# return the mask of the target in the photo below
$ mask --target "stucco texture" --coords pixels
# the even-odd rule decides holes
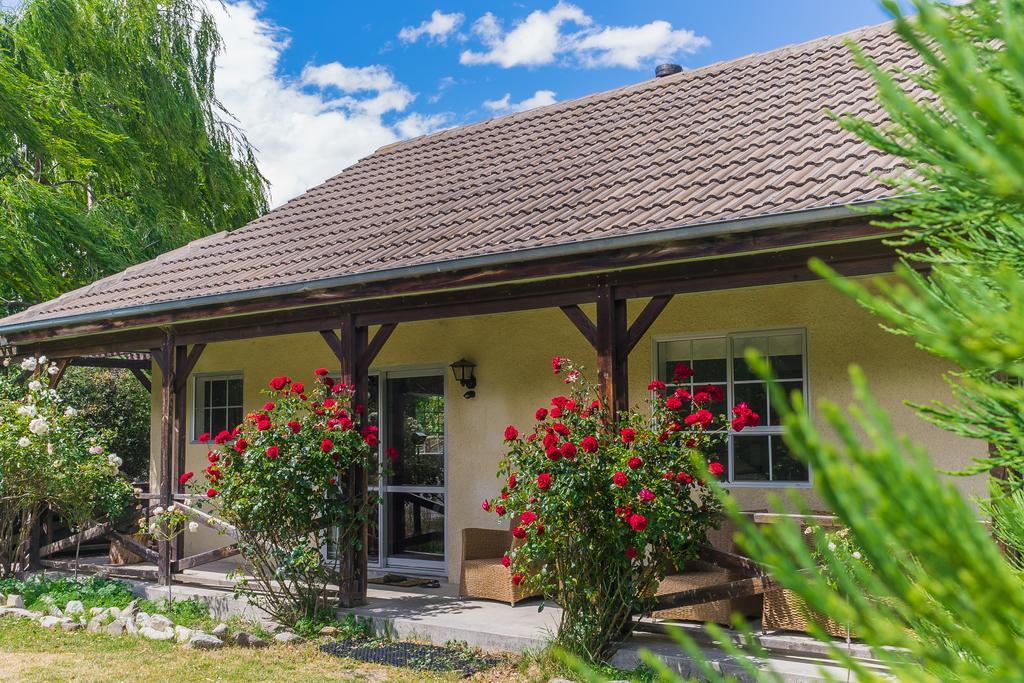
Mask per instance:
[[[827,399],[845,406],[853,399],[846,368],[853,362],[864,368],[876,397],[890,413],[897,430],[928,449],[938,469],[954,470],[985,454],[984,444],[956,438],[921,420],[904,402],[923,402],[950,397],[942,375],[947,366],[916,348],[911,341],[882,331],[873,317],[822,281],[676,296],[629,357],[630,401],[641,402],[652,374],[653,338],[795,327],[806,329],[809,393],[812,401]],[[477,364],[477,398],[464,400],[461,389],[448,376],[447,560],[449,581],[458,581],[461,529],[471,526],[495,526],[498,520],[480,509],[481,500],[497,493],[496,468],[502,454],[502,433],[506,424],[529,425],[535,409],[563,390],[559,379],[551,374],[550,359],[553,355],[568,356],[592,368],[595,363],[593,350],[558,309],[400,324],[376,360],[376,368],[430,366],[443,367],[464,356]],[[195,373],[239,371],[244,375],[245,410],[260,406],[265,400],[261,393],[271,375],[285,374],[308,381],[315,367],[336,368],[337,362],[317,333],[210,344],[196,366]],[[780,489],[733,488],[733,493],[747,510],[766,508],[767,497]],[[206,529],[186,537],[186,554],[225,544],[227,540]],[[159,372],[154,372],[153,470],[159,445]],[[186,467],[199,473],[206,466],[204,446],[189,443]],[[982,495],[985,483],[983,477],[955,479],[966,495]],[[812,489],[796,488],[814,509],[825,508]],[[630,319],[638,313],[645,301],[630,304]],[[191,412],[193,382],[189,383],[188,403]],[[189,437],[194,434],[189,413]]]

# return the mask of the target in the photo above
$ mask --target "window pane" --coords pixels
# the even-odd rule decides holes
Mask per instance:
[[[732,481],[764,481],[769,480],[769,444],[767,436],[734,436],[734,459],[735,473]]]
[[[748,349],[754,349],[763,355],[767,355],[769,350],[769,342],[768,337],[742,337],[734,339],[733,346],[734,350],[733,371],[733,379],[739,381],[745,380],[760,379],[752,373],[745,359],[745,354]]]
[[[723,467],[726,470],[720,480],[723,481],[728,481],[730,476],[728,457],[728,439],[723,437],[714,442],[711,446],[707,455],[708,462],[719,462]]]
[[[724,383],[727,379],[726,363],[727,353],[727,340],[723,338],[712,338],[710,339],[697,339],[692,341],[692,361],[691,365],[694,371],[693,383]]]
[[[806,464],[795,457],[781,436],[773,435],[771,439],[772,459],[772,479],[776,481],[807,482],[809,473]]]
[[[398,378],[388,379],[389,411],[387,417],[389,446],[398,450],[398,458],[391,463],[393,474],[390,481],[391,485],[444,486],[444,376],[427,377]]]
[[[735,403],[747,403],[750,408],[761,416],[763,425],[768,412],[767,397],[767,391],[765,383],[759,383],[739,384],[734,385],[734,393]]]
[[[239,406],[227,408],[227,420],[228,428],[231,429],[241,424],[243,420],[243,409]]]
[[[227,404],[231,406],[243,406],[243,384],[241,379],[232,379],[228,381],[228,389]]]
[[[785,393],[788,399],[794,390],[798,391],[802,391],[802,382],[798,381],[787,381],[785,382],[779,382],[779,385]],[[767,425],[780,425],[781,421],[779,416],[773,405],[769,413],[767,420]],[[761,416],[765,416],[763,412]]]
[[[206,407],[211,405],[211,381],[203,381],[203,394],[204,398],[203,402],[203,406]]]
[[[227,428],[227,418],[225,409],[219,408],[213,408],[208,411],[210,418],[210,427],[208,431],[214,436]]]
[[[379,375],[369,375],[368,380],[368,402],[366,415],[368,424],[379,428]],[[369,468],[368,475],[369,485],[372,487],[379,486],[379,460],[381,449],[385,446],[379,443],[377,448],[371,454],[373,465]],[[369,550],[375,558],[377,554],[376,537],[376,531],[375,527],[371,531],[373,537],[369,540],[370,545]],[[375,520],[376,516],[370,515]]]
[[[227,381],[222,379],[208,381],[211,387],[211,396],[208,407],[224,407],[227,403]]]

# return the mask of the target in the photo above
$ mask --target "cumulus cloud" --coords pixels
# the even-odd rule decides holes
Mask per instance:
[[[502,98],[495,100],[487,100],[483,102],[483,106],[487,109],[496,114],[505,114],[524,111],[538,107],[552,104],[556,102],[555,92],[550,90],[537,90],[534,95],[519,102],[511,102],[511,93],[506,93]]]
[[[588,67],[615,66],[638,68],[653,59],[669,59],[681,53],[690,54],[710,44],[707,38],[686,29],[675,29],[668,21],[658,20],[639,26],[599,26],[578,6],[561,1],[548,11],[536,10],[506,31],[500,19],[489,11],[473,23],[472,32],[487,49],[483,50],[466,49],[460,54],[460,63],[467,65],[495,64],[505,68],[550,64],[560,59]]]
[[[440,115],[424,116],[407,110],[416,96],[381,65],[350,66],[335,62],[308,65],[298,78],[288,78],[279,73],[279,59],[289,43],[283,31],[261,15],[261,6],[248,0],[222,5],[214,0],[206,0],[224,41],[224,50],[217,61],[216,86],[218,98],[232,114],[256,148],[260,167],[271,183],[272,202],[275,206],[319,183],[378,148],[402,138],[422,134],[447,124]]]
[[[566,37],[562,30],[565,25],[585,26],[591,23],[590,18],[577,6],[559,1],[550,11],[535,10],[507,32],[503,31],[500,20],[489,12],[473,23],[473,32],[488,48],[486,52],[463,51],[460,56],[460,62],[467,65],[496,64],[506,68],[517,66],[536,66],[553,62],[557,54],[566,49]]]
[[[464,20],[464,15],[458,12],[446,14],[439,10],[434,10],[429,19],[414,27],[410,26],[401,29],[398,36],[402,42],[414,43],[422,37],[426,35],[429,41],[440,43],[445,43],[450,35],[455,32]]]

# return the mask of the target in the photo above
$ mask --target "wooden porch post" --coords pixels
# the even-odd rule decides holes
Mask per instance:
[[[161,434],[158,490],[160,507],[168,508],[172,502],[171,474],[173,470],[173,455],[175,443],[175,427],[172,423],[173,413],[176,400],[174,389],[174,370],[175,354],[174,333],[167,331],[161,347],[151,352],[161,371]],[[161,541],[158,545],[158,581],[165,586],[171,583],[171,550],[169,542]]]
[[[187,393],[188,379],[204,349],[206,344],[195,344],[189,352],[186,345],[177,345],[174,352],[175,358],[173,375],[174,409],[173,423],[174,441],[174,452],[173,461],[175,466],[170,475],[172,490],[175,494],[184,494],[184,488],[179,482],[180,476],[184,473],[186,465],[187,425]],[[184,535],[179,533],[172,550],[172,569],[174,571],[177,560],[184,556]]]
[[[626,346],[627,327],[626,312],[626,300],[616,299],[614,290],[611,286],[603,285],[597,290],[597,317],[595,338],[597,354],[598,384],[601,399],[608,408],[610,417],[613,421],[618,411],[628,409],[628,350]]]

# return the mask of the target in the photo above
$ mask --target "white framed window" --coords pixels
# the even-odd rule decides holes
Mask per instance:
[[[707,384],[724,390],[725,400],[708,407],[711,412],[731,417],[731,407],[743,401],[761,416],[760,426],[746,429],[739,433],[729,430],[719,452],[710,455],[725,467],[725,481],[734,486],[796,486],[809,484],[810,474],[807,465],[793,455],[782,438],[783,429],[764,382],[750,371],[745,359],[746,350],[753,347],[769,359],[775,376],[787,394],[799,389],[806,401],[808,392],[806,334],[803,328],[654,339],[657,377],[673,389],[681,387],[692,393]],[[680,362],[689,364],[695,374],[679,384],[673,382],[673,368]]]
[[[229,374],[203,374],[194,377],[194,414],[192,439],[196,440],[203,432],[215,436],[224,429],[231,430],[243,421],[243,377],[239,372]]]

